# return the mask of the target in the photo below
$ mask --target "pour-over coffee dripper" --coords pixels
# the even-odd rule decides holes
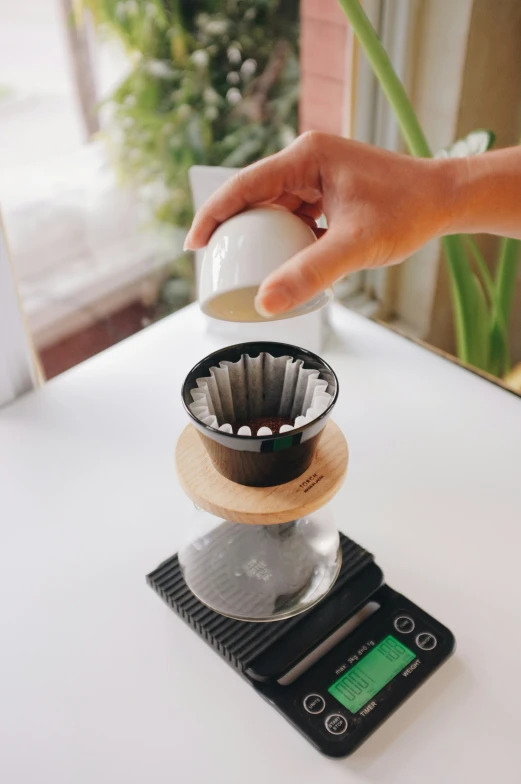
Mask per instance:
[[[347,444],[339,428],[328,418],[338,395],[338,384],[332,370],[324,389],[324,379],[314,388],[309,412],[305,405],[293,422],[294,412],[265,410],[262,426],[257,412],[248,411],[248,424],[229,418],[230,408],[214,407],[213,393],[218,381],[241,380],[241,373],[229,375],[229,365],[239,359],[227,357],[219,372],[209,374],[206,366],[201,387],[197,384],[196,399],[183,399],[193,422],[181,434],[176,451],[179,484],[195,504],[194,514],[187,522],[185,547],[162,562],[147,576],[147,583],[189,627],[306,737],[319,751],[331,757],[347,757],[377,729],[453,652],[456,640],[449,629],[387,584],[372,555],[356,542],[337,532],[324,506],[341,487],[348,463]],[[303,360],[318,361],[310,370],[320,376],[328,367],[318,356],[308,354]],[[277,366],[286,364],[271,343]],[[260,362],[246,363],[256,376]],[[276,384],[269,384],[269,396],[281,389]],[[221,260],[218,253],[214,258],[216,274]],[[268,426],[268,417],[271,433],[254,431]],[[259,347],[259,355],[268,350],[266,345]],[[255,621],[278,621],[278,623],[255,623]]]
[[[183,388],[183,403],[193,422],[180,436],[175,454],[180,485],[197,507],[186,527],[185,543],[178,557],[188,587],[204,604],[221,614],[248,621],[280,620],[303,612],[324,597],[334,583],[341,565],[340,537],[330,514],[323,507],[341,486],[347,466],[347,446],[341,430],[328,419],[338,396],[338,382],[333,370],[319,356],[287,344],[257,343],[229,347],[202,359],[187,376]],[[283,425],[283,432],[244,436],[237,433],[247,411],[250,421],[278,422],[277,414],[285,412],[290,424]],[[232,422],[216,421],[215,410]],[[231,404],[225,405],[225,397],[231,392]],[[209,394],[208,387],[213,387],[214,398]],[[239,409],[238,422],[232,415]]]

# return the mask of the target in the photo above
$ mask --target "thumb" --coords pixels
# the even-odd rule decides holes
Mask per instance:
[[[344,275],[364,265],[355,261],[360,258],[359,246],[352,237],[346,236],[345,230],[340,232],[330,228],[319,240],[307,247],[282,265],[261,284],[254,304],[261,315],[270,316],[290,310],[312,298],[329,287]]]

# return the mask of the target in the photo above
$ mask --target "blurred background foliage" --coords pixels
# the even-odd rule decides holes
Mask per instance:
[[[189,167],[195,164],[240,167],[283,148],[296,137],[299,82],[298,47],[298,0],[81,0],[80,7],[90,9],[99,31],[120,38],[129,54],[129,74],[105,102],[110,106],[110,117],[105,130],[112,156],[123,181],[139,186],[147,186],[159,220],[178,226],[188,226],[193,215],[187,175]]]

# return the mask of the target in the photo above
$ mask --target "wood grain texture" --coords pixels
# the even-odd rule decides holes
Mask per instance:
[[[176,449],[176,466],[178,478],[183,491],[196,505],[217,516],[232,522],[267,525],[288,522],[309,514],[325,505],[340,489],[346,474],[348,462],[348,449],[346,439],[338,426],[330,420],[325,428],[312,464],[304,474],[291,482],[273,487],[250,487],[231,482],[216,471],[196,430],[192,425],[188,425],[179,438]]]

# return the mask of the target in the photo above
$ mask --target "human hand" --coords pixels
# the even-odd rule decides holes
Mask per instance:
[[[185,247],[194,250],[205,246],[216,227],[235,214],[253,205],[276,203],[296,213],[314,228],[320,239],[289,260],[263,282],[258,292],[257,307],[263,315],[279,314],[295,307],[330,286],[341,277],[356,270],[387,265],[402,261],[433,237],[444,233],[449,226],[453,196],[449,169],[460,165],[457,160],[420,159],[394,153],[327,134],[311,132],[301,136],[289,147],[240,171],[220,188],[198,211],[186,240]],[[327,217],[328,229],[324,231],[316,228],[316,219],[323,214]]]

